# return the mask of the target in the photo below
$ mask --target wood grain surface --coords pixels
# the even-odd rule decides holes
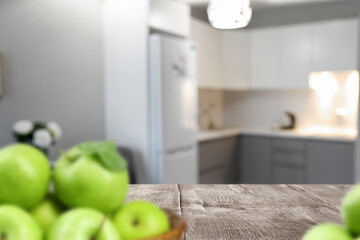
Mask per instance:
[[[140,199],[147,200],[186,219],[188,226],[184,236],[186,240],[216,239],[221,240],[225,239],[264,240],[294,240],[301,239],[304,233],[314,225],[327,222],[341,223],[340,205],[342,199],[351,186],[347,185],[131,185],[128,200]]]

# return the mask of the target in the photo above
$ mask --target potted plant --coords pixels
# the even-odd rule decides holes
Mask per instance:
[[[13,126],[13,135],[16,141],[17,142],[31,145],[41,150],[44,154],[48,156],[49,151],[50,147],[55,145],[60,139],[62,135],[62,130],[58,123],[54,122],[49,122],[47,123],[39,121],[21,120],[16,122]]]

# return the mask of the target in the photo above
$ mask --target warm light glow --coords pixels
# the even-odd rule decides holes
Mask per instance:
[[[348,116],[348,114],[349,114],[347,109],[345,108],[338,108],[335,110],[335,114],[339,117],[340,117],[344,118]]]
[[[351,112],[352,112],[356,111],[358,107],[359,83],[359,76],[358,72],[353,72],[346,80],[345,86],[346,96],[347,105],[349,106]]]
[[[311,74],[309,83],[311,89],[315,90],[318,96],[319,104],[323,115],[326,116],[327,114],[330,110],[332,102],[336,93],[338,89],[338,83],[336,79],[333,75],[328,72],[323,72],[321,73],[313,73]]]
[[[311,73],[309,85],[310,83],[310,88],[319,92],[327,92],[329,95],[330,93],[332,94],[337,91],[338,85],[336,78],[330,73],[328,72],[323,72],[321,73],[313,73],[312,75]]]
[[[338,128],[323,126],[312,126],[310,127],[309,127],[299,130],[299,134],[300,133],[306,136],[311,135],[324,135],[339,136],[356,137],[357,135],[357,129],[355,128]]]
[[[340,72],[316,72],[310,74],[309,83],[310,88],[315,91],[318,107],[317,113],[318,117],[324,125],[322,126],[328,126],[322,128],[318,126],[307,129],[311,131],[323,133],[337,131],[346,131],[343,129],[351,129],[346,132],[353,133],[357,128],[358,105],[359,89],[359,73],[356,71],[346,71]]]
[[[249,23],[252,17],[252,9],[250,4],[250,0],[211,0],[208,7],[208,14],[209,20],[211,24],[214,28],[223,29],[234,29],[246,27]]]

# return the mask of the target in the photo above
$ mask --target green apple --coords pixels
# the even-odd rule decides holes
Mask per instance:
[[[167,216],[161,209],[154,205],[148,202],[142,201],[135,201],[126,205],[116,212],[113,218],[113,221],[120,235],[122,240],[127,240],[140,239],[157,236],[167,232],[170,230],[170,224],[169,220]]]
[[[354,233],[359,234],[360,234],[360,185],[356,185],[352,190],[348,192],[343,200],[342,205],[342,211],[343,219],[348,228]]]
[[[302,240],[351,240],[353,239],[350,233],[342,226],[335,224],[323,224],[315,227],[306,233]]]
[[[48,231],[50,227],[61,214],[61,213],[65,211],[65,209],[60,202],[57,201],[52,195],[48,195],[42,202],[30,211],[30,212],[32,216],[37,222],[43,230],[44,232]]]
[[[5,147],[0,150],[0,204],[4,203],[7,204],[12,204],[20,206],[26,209],[30,209],[39,203],[44,197],[48,189],[50,178],[50,165],[48,160],[42,152],[31,146],[23,144],[16,144]]]
[[[32,217],[26,212],[22,209],[14,205],[2,205],[0,208],[0,240],[43,240],[43,233],[40,227]]]
[[[92,208],[107,213],[117,209],[121,206],[126,196],[128,185],[128,174],[126,168],[126,161],[121,157],[117,151],[116,146],[113,142],[89,142],[76,146],[62,156],[58,161],[55,167],[54,174],[55,193],[60,200],[66,205],[70,207],[81,207]]]
[[[47,240],[120,240],[118,233],[115,227],[111,221],[107,219],[105,215],[97,211],[92,209],[78,208],[79,209],[74,209],[67,212],[58,218],[52,226],[47,234]]]

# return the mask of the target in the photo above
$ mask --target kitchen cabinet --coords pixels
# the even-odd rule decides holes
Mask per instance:
[[[279,28],[268,28],[264,29],[255,29],[250,32],[250,76],[249,89],[274,89],[278,88],[280,75],[280,63],[281,39],[280,35],[281,33]]]
[[[224,65],[224,75],[223,88],[226,90],[243,90],[249,88],[250,66],[249,60],[250,54],[250,49],[249,51],[250,42],[249,31],[243,31],[226,31],[222,33],[223,41]]]
[[[358,19],[345,19],[343,20],[328,21],[321,23],[315,23],[311,25],[311,40],[312,48],[311,71],[336,71],[353,70],[357,69],[358,43]]]
[[[309,89],[308,82],[310,73],[316,71],[344,71],[357,69],[359,24],[357,18],[352,18],[285,26],[257,29],[250,29],[234,31],[220,31],[213,28],[207,23],[193,19],[191,26],[191,38],[198,43],[198,61],[199,67],[198,80],[200,88],[212,88],[228,90]]]
[[[350,143],[338,143],[334,142],[314,141],[308,141],[307,146],[307,183],[316,184],[354,184],[354,144]]]
[[[240,138],[239,145],[239,157],[238,161],[240,162],[239,167],[240,183],[249,184],[261,184],[270,183],[271,175],[270,177],[271,171],[270,169],[271,165],[271,138],[259,137],[245,136]]]
[[[308,88],[309,73],[316,71],[344,71],[357,69],[358,43],[358,19],[345,19],[315,23],[311,23],[272,28],[251,30],[250,33],[250,46],[251,50],[250,55],[251,69],[249,89],[304,89]]]
[[[177,1],[159,0],[150,0],[150,9],[149,13],[148,24],[152,31],[157,31],[164,32],[183,37],[189,37],[190,33],[190,29],[191,9],[189,5],[185,3]]]
[[[296,168],[287,167],[275,166],[273,170],[273,179],[272,184],[304,184],[304,172],[302,169]]]
[[[300,24],[302,25],[297,25],[286,27],[281,28],[280,33],[281,37],[280,60],[280,74],[278,86],[279,89],[304,89],[308,88],[308,80],[310,71],[311,51],[311,45],[310,24]]]
[[[236,159],[235,159],[237,139],[236,137],[231,137],[231,138],[202,142],[199,145],[199,166],[200,184],[216,184],[237,183]]]
[[[272,137],[252,136],[242,136],[239,142],[238,153],[238,171],[240,178],[240,183],[259,184],[354,184],[354,144],[345,142],[332,142],[324,140],[315,141],[306,139],[304,140]]]
[[[192,19],[191,22],[191,40],[194,40],[197,44],[198,52],[198,84],[199,88],[223,89],[223,61],[222,42],[222,38],[221,31],[217,30],[213,28],[208,24],[200,20]]]
[[[305,182],[306,168],[304,152],[305,150],[305,142],[301,140],[287,139],[278,139],[276,138],[272,140],[272,148],[271,181],[272,184],[304,184]]]

